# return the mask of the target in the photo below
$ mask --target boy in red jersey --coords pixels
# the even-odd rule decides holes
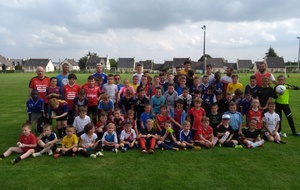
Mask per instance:
[[[19,142],[17,142],[17,146],[19,147],[11,147],[6,151],[2,154],[0,156],[0,160],[1,160],[10,155],[14,152],[21,154],[23,154],[12,160],[11,161],[12,164],[15,164],[28,157],[33,154],[36,150],[37,142],[37,140],[33,133],[31,133],[31,125],[28,123],[24,123],[22,126],[22,134],[20,137]]]
[[[195,140],[199,140],[199,144],[202,146],[207,147],[205,148],[210,148],[214,147],[217,142],[218,142],[218,138],[214,136],[212,127],[209,126],[209,123],[210,119],[208,117],[204,116],[203,115],[202,122],[202,126],[198,129],[197,134],[195,137]]]
[[[262,129],[263,112],[260,110],[259,109],[259,100],[257,99],[253,99],[251,103],[251,107],[252,107],[248,112],[247,116],[247,120],[246,121],[248,126],[250,126],[250,122],[253,118],[254,119],[257,121],[257,125],[256,127],[259,131],[260,133]]]
[[[72,125],[74,120],[75,113],[75,109],[73,113],[74,101],[75,97],[79,94],[80,86],[77,84],[76,83],[77,78],[75,74],[69,74],[68,79],[68,84],[64,85],[63,88],[63,94],[65,98],[65,100],[68,104],[69,108],[68,115],[68,119],[67,124]]]
[[[183,108],[183,101],[182,99],[178,99],[176,102],[176,107],[171,109],[170,112],[170,113],[171,118],[175,118],[173,119],[182,126],[183,126],[183,124],[186,118],[186,112]],[[183,129],[176,125],[173,126],[173,127],[175,135],[176,138],[179,139],[180,130]]]
[[[96,124],[98,101],[100,100],[101,96],[101,92],[100,87],[95,85],[95,80],[94,76],[90,75],[88,78],[88,85],[86,86],[81,87],[85,90],[87,99],[88,99],[88,107],[87,114],[89,117],[92,113],[92,120],[94,124]]]
[[[202,117],[207,114],[206,113],[205,110],[201,107],[202,99],[200,98],[195,98],[194,101],[194,107],[193,107],[189,110],[187,114],[188,114],[188,120],[192,123],[192,127],[193,137],[195,137],[195,135],[196,131],[200,128],[202,124],[201,123]]]
[[[61,96],[59,86],[57,86],[57,78],[55,77],[51,77],[50,80],[50,85],[46,90],[46,96],[48,99],[55,98],[61,98]]]
[[[33,77],[30,81],[29,86],[29,93],[28,95],[30,99],[32,89],[33,90],[38,90],[39,94],[39,97],[43,99],[44,101],[45,118],[46,117],[48,116],[48,100],[46,97],[46,90],[50,85],[50,80],[49,78],[45,76],[44,71],[45,73],[44,68],[39,66],[36,70],[37,76]]]
[[[180,128],[182,128],[182,126],[171,117],[168,115],[168,111],[167,106],[163,104],[163,105],[160,106],[160,113],[156,116],[156,120],[157,128],[156,127],[157,132],[161,132],[164,127],[166,121],[170,121],[174,124],[178,126]]]

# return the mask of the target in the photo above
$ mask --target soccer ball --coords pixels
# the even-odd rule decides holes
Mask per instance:
[[[278,85],[275,90],[276,90],[276,93],[280,95],[281,95],[286,91],[286,87],[283,85]]]

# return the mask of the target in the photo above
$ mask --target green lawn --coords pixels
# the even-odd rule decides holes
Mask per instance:
[[[210,150],[203,149],[199,151],[192,150],[175,152],[157,150],[154,155],[142,155],[139,150],[134,150],[124,153],[120,152],[116,154],[106,151],[104,158],[91,159],[78,156],[54,158],[46,155],[42,157],[35,158],[31,157],[15,165],[10,165],[10,160],[16,157],[16,153],[0,162],[1,179],[0,184],[1,189],[128,189],[299,189],[300,177],[300,137],[291,136],[291,132],[284,117],[283,122],[283,130],[289,137],[282,139],[288,143],[284,145],[278,145],[274,143],[266,143],[265,148],[245,149],[221,148],[217,147]],[[25,105],[28,95],[28,81],[36,74],[0,74],[0,135],[0,152],[3,153],[8,147],[13,146],[17,142],[21,132],[20,125],[27,120]],[[298,131],[300,131],[300,121],[299,117],[300,107],[300,91],[292,91],[290,104]],[[86,81],[88,74],[77,74],[79,85]],[[291,75],[287,82],[293,84],[299,84],[297,75]],[[246,84],[250,75],[240,74],[240,82]],[[57,74],[46,74],[50,77]],[[126,78],[132,75],[121,75]]]

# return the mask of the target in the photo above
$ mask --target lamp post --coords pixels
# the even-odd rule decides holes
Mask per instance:
[[[204,35],[203,48],[203,64],[204,62],[203,67],[203,75],[205,72],[206,66],[205,51],[205,47],[206,33],[206,26],[204,25],[200,28],[204,31]]]
[[[299,62],[300,48],[300,37],[297,37],[298,41],[299,39],[299,44],[298,57],[298,68],[297,68],[299,72]]]

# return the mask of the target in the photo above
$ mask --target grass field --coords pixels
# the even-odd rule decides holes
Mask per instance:
[[[274,143],[266,143],[265,148],[245,149],[221,148],[217,147],[209,150],[203,149],[199,151],[182,151],[177,152],[157,150],[154,155],[142,155],[138,149],[124,153],[120,152],[116,154],[106,151],[104,158],[91,159],[78,156],[72,157],[61,157],[57,159],[46,155],[42,157],[34,158],[30,157],[15,165],[10,165],[10,160],[16,157],[16,153],[0,162],[0,189],[12,189],[299,189],[300,177],[300,137],[291,136],[291,132],[284,117],[283,122],[283,132],[287,133],[288,137],[283,139],[288,144],[284,145],[278,145]],[[0,74],[0,135],[0,152],[2,153],[9,147],[15,145],[19,138],[21,131],[20,126],[27,118],[25,105],[28,95],[28,81],[36,74]],[[292,91],[290,104],[298,131],[300,131],[300,98],[300,91]],[[86,80],[88,74],[77,74],[79,84],[83,84]],[[293,74],[286,82],[293,84],[299,84],[299,79]],[[240,75],[240,81],[245,85],[250,75]],[[57,74],[46,74],[50,77]],[[123,79],[130,76],[123,75]]]

